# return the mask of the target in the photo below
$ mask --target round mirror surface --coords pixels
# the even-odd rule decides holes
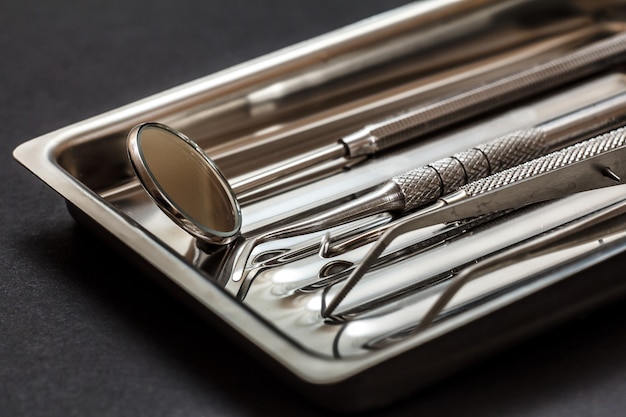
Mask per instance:
[[[133,167],[144,187],[159,207],[182,227],[190,233],[206,242],[216,244],[226,244],[232,242],[238,234],[241,226],[241,215],[240,208],[229,184],[214,163],[199,146],[182,134],[164,125],[153,123],[146,123],[135,128],[130,132],[128,140],[128,150]]]

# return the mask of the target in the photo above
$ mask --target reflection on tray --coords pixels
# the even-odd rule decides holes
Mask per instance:
[[[465,355],[449,347],[471,343],[477,348],[512,334],[512,308],[541,294],[624,249],[623,211],[626,199],[623,185],[597,189],[623,180],[621,158],[605,159],[620,152],[626,92],[623,5],[612,1],[465,1],[419,2],[194,82],[28,142],[15,151],[16,158],[64,196],[77,220],[113,239],[129,256],[138,258],[154,272],[260,352],[323,403],[342,408],[350,397],[357,408],[379,405],[445,374],[452,367],[429,360],[434,350],[445,349],[447,364],[462,365]],[[509,187],[508,170],[547,154],[543,161],[561,161],[570,146],[609,132],[612,140],[599,150],[596,142],[571,159],[576,187],[561,195],[546,189],[568,178],[542,177],[540,187]],[[458,187],[504,172],[479,209],[422,225],[420,219],[463,207],[450,199]],[[493,329],[492,341],[475,341],[462,330],[487,321]],[[528,322],[554,316],[568,299],[545,303]],[[600,294],[612,290],[590,279],[584,290]],[[528,178],[553,172],[555,165],[548,163]],[[127,136],[132,129],[131,156],[128,160]],[[491,192],[510,188],[506,198]],[[426,362],[431,372],[418,372]],[[507,206],[491,204],[514,201]]]

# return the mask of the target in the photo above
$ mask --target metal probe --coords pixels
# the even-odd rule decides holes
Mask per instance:
[[[278,238],[284,238],[317,231],[386,211],[395,212],[407,212],[432,202],[444,195],[455,190],[460,186],[520,164],[572,143],[576,140],[594,135],[623,124],[626,113],[626,91],[617,95],[530,128],[515,131],[491,141],[393,177],[376,190],[352,201],[317,215],[267,233],[259,237],[260,241]]]
[[[619,184],[626,173],[626,128],[624,127],[560,150],[504,171],[462,186],[455,192],[441,198],[434,204],[402,219],[388,229],[368,252],[360,264],[354,269],[341,289],[323,309],[322,316],[329,317],[345,297],[360,280],[388,245],[397,237],[405,233],[422,227],[464,219],[544,201],[551,200],[584,191]]]
[[[623,61],[626,57],[626,34],[621,33],[593,43],[568,54],[465,91],[400,113],[369,125],[340,139],[335,143],[310,152],[261,172],[233,184],[234,191],[242,201],[251,201],[271,194],[295,182],[299,183],[306,178],[313,180],[340,166],[349,167],[378,152],[420,137],[439,129],[558,86],[580,79]],[[294,174],[297,178],[292,180],[287,177]]]
[[[241,189],[232,187],[217,166],[197,144],[180,132],[159,123],[143,123],[130,130],[127,140],[127,151],[132,166],[142,186],[160,209],[182,228],[208,245],[226,245],[239,238],[242,221],[239,201]],[[382,124],[367,128],[368,135],[357,134],[340,142],[338,150],[347,151],[351,158],[364,159],[365,155],[386,148],[437,128],[539,91],[559,85],[608,66],[626,57],[626,34],[611,37],[549,62],[498,80],[466,92],[405,113]],[[371,197],[348,206],[349,210],[339,213],[331,213],[260,237],[258,241],[269,238],[292,236],[356,219],[380,211],[406,211],[425,203],[459,184],[459,174],[465,182],[533,157],[535,153],[507,162],[508,144],[496,144],[492,151],[485,149],[473,150],[427,168],[396,177]],[[303,159],[290,161],[284,174],[305,180],[314,178],[302,171],[300,162],[320,166],[336,163],[337,158],[324,162],[310,155]],[[259,178],[290,186],[289,177],[280,179],[261,175]],[[434,195],[423,194],[425,190],[436,190]],[[543,144],[533,144],[532,150],[542,148]],[[513,141],[526,141],[531,139],[524,137]],[[487,164],[488,169],[480,168],[480,164]],[[511,147],[522,149],[517,144]],[[320,173],[314,170],[311,175]]]

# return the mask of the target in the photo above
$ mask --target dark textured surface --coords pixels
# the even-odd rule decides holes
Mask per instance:
[[[288,387],[180,304],[97,239],[74,224],[61,198],[12,160],[11,150],[26,140],[146,96],[403,3],[391,0],[296,1],[140,1],[62,2],[6,0],[0,3],[0,172],[2,232],[0,254],[0,415],[7,416],[174,416],[260,416],[264,415],[319,416],[328,414],[290,392]],[[626,315],[626,305],[619,301],[502,353],[408,399],[370,415],[479,416],[621,416],[626,408],[626,334],[622,320]],[[624,272],[600,270],[602,274]]]

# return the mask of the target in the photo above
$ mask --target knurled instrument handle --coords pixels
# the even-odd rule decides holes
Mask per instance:
[[[495,140],[458,153],[450,157],[444,158],[428,165],[414,169],[400,175],[395,176],[391,180],[396,183],[405,201],[405,211],[433,202],[443,195],[450,193],[462,185],[514,166],[544,154],[549,150],[545,130],[540,128],[531,128],[512,132]]]
[[[618,62],[623,61],[626,57],[626,34],[618,34],[581,48],[569,54],[487,83],[458,94],[412,109],[369,126],[358,132],[342,139],[351,157],[368,154],[372,154],[391,147],[485,112],[558,86],[591,74]]]
[[[521,165],[459,187],[459,191],[464,191],[468,197],[472,197],[527,179],[594,157],[606,152],[622,147],[626,144],[626,128],[620,128],[597,137],[571,146],[527,162]],[[619,177],[614,179],[619,181]]]
[[[626,93],[620,93],[609,98],[542,123],[534,127],[515,131],[488,142],[427,165],[396,176],[391,179],[398,191],[399,198],[403,199],[404,212],[430,203],[442,196],[454,191],[460,186],[512,167],[573,143],[577,140],[584,139],[624,124],[626,117]]]

